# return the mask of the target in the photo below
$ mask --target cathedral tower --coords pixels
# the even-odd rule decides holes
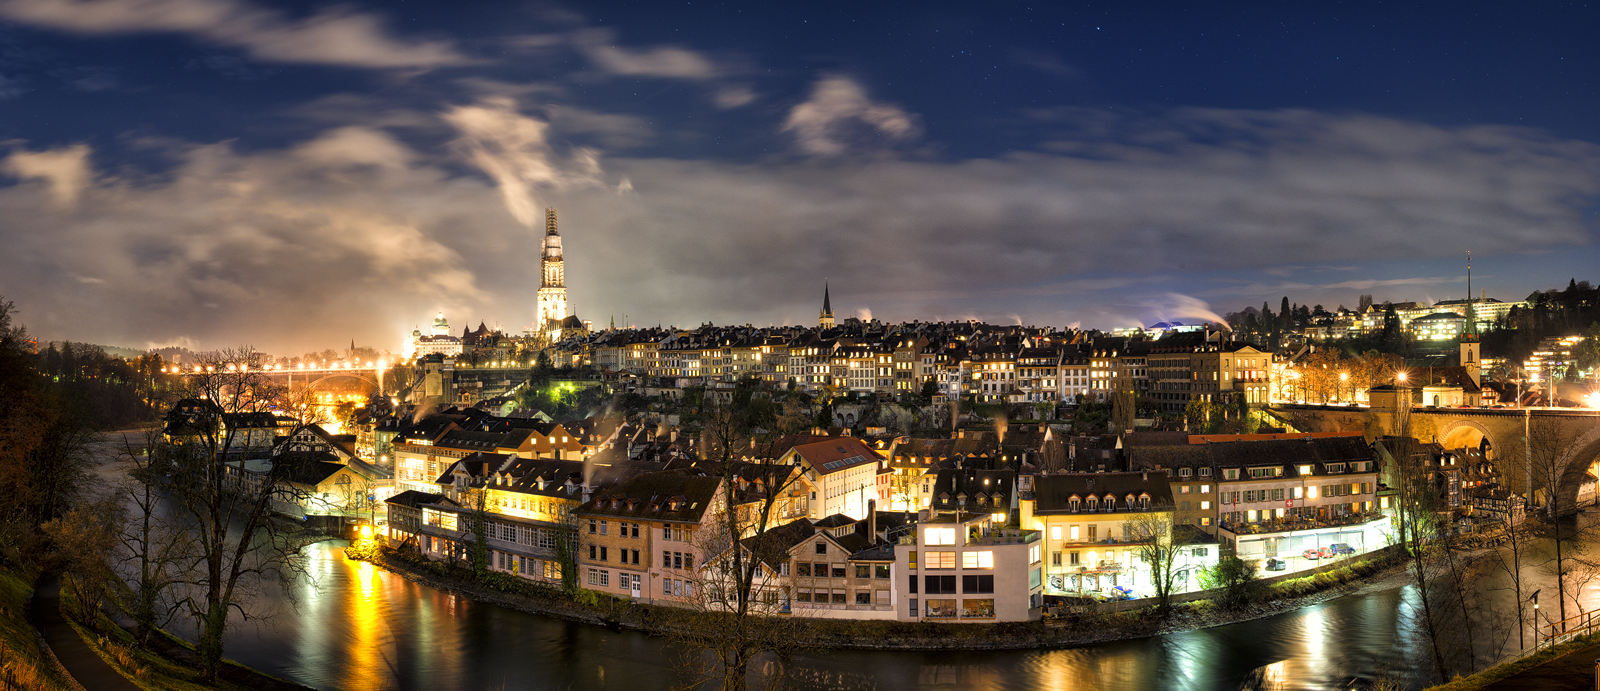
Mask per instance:
[[[537,293],[537,314],[534,328],[546,332],[560,328],[560,323],[568,316],[561,242],[557,225],[557,211],[553,208],[547,208],[546,234],[543,241],[541,260],[541,285]]]

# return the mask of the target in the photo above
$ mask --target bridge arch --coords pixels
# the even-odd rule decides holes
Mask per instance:
[[[1480,423],[1471,419],[1461,418],[1447,423],[1437,436],[1437,442],[1446,450],[1469,448],[1483,449],[1486,458],[1493,458],[1491,454],[1495,449],[1501,449],[1500,442],[1489,429]]]
[[[1595,504],[1600,497],[1596,492],[1597,487],[1587,476],[1600,458],[1600,426],[1595,426],[1577,437],[1561,454],[1556,467],[1565,469],[1562,476],[1559,507],[1563,515],[1578,508]]]
[[[369,384],[374,388],[378,388],[378,382],[374,379],[365,375],[354,372],[334,372],[312,381],[307,384],[307,388],[313,388],[325,381],[336,378],[346,377],[358,379]]]

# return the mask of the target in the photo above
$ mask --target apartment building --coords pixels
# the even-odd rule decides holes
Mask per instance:
[[[727,505],[717,506],[722,483],[721,478],[664,472],[636,476],[595,492],[593,498],[573,511],[579,538],[578,575],[581,587],[652,603],[685,607],[697,601],[698,564],[703,563],[705,543],[697,541],[697,535],[704,535]]]
[[[895,560],[890,574],[904,574],[903,582],[892,585],[899,593],[894,607],[898,621],[991,622],[1033,620],[1039,618],[1043,601],[1043,562],[1039,532],[996,524],[991,513],[962,514],[941,514],[920,522],[902,536],[894,546]]]

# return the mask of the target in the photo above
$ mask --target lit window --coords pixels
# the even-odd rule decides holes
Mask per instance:
[[[962,553],[962,568],[967,569],[990,569],[994,568],[993,551],[968,551]]]
[[[1051,526],[1050,531],[1050,538],[1053,540],[1060,540],[1062,533],[1060,526]]]
[[[955,528],[930,528],[925,530],[924,541],[926,545],[955,545]]]

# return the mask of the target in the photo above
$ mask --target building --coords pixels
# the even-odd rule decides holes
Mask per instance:
[[[546,211],[546,233],[543,240],[541,256],[541,283],[537,293],[536,316],[533,329],[551,342],[561,340],[565,320],[569,317],[567,297],[564,280],[564,264],[561,240],[557,224],[557,211],[549,207]]]
[[[574,511],[579,540],[578,576],[581,587],[656,604],[687,607],[697,602],[698,565],[704,562],[706,543],[727,503],[718,501],[722,483],[720,478],[667,472],[657,472],[641,475],[596,492],[593,498]]]
[[[1146,535],[1174,526],[1172,493],[1164,472],[1114,472],[1041,475],[1033,479],[1032,499],[1022,502],[1025,524],[1044,535],[1046,595],[1080,595],[1091,592],[1104,592],[1118,586],[1143,591],[1151,591],[1153,575],[1139,553]],[[1215,561],[1214,546],[1197,546],[1185,551],[1184,557]],[[1185,558],[1179,569],[1194,571]]]
[[[874,451],[854,437],[834,437],[821,441],[794,446],[780,457],[779,463],[799,466],[803,473],[801,480],[808,488],[809,517],[815,520],[834,514],[843,514],[859,520],[867,515],[867,501],[876,497],[877,472],[883,459]]]
[[[904,574],[904,586],[894,607],[898,621],[990,622],[1035,620],[1040,616],[1043,599],[1043,572],[1042,547],[1038,531],[999,526],[991,513],[943,514],[917,523],[896,542],[891,574]]]
[[[458,356],[464,351],[461,338],[450,335],[450,326],[441,311],[435,318],[428,334],[424,335],[420,329],[414,329],[405,351],[406,358],[419,358],[431,355],[438,355],[451,358]]]

